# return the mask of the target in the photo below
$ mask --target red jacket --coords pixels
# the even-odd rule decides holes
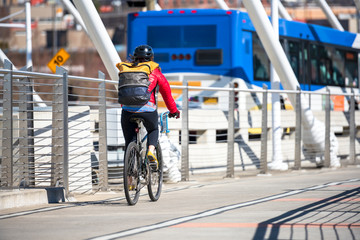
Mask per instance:
[[[150,85],[149,86],[148,91],[152,91],[157,85],[159,86],[159,90],[167,107],[170,112],[170,113],[174,113],[177,111],[177,107],[175,102],[171,94],[171,91],[170,86],[167,80],[163,74],[161,72],[159,68],[154,69],[149,76]],[[150,102],[155,103],[156,103],[155,96],[155,94],[152,94],[151,97]]]

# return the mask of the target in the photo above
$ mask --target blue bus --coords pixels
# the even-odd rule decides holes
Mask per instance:
[[[181,73],[192,74],[200,79],[212,79],[212,81],[204,81],[204,86],[226,87],[232,81],[239,81],[240,87],[255,88],[261,88],[266,83],[270,89],[270,62],[247,12],[235,10],[205,9],[173,9],[171,10],[152,11],[132,13],[128,15],[128,30],[127,48],[129,55],[139,44],[150,44],[154,49],[156,62],[158,62],[170,80]],[[352,88],[359,88],[359,67],[360,35],[348,32],[343,32],[327,27],[279,19],[279,35],[281,43],[300,84],[302,90],[323,91],[327,85],[333,91],[348,92]]]

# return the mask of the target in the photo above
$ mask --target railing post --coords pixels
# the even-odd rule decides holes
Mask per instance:
[[[27,77],[29,85],[27,88],[27,93],[28,91],[27,98],[27,118],[28,140],[27,142],[28,146],[28,169],[29,177],[28,176],[29,183],[28,181],[29,186],[35,187],[35,148],[34,117],[34,107],[33,86],[33,80],[32,80],[28,78]],[[32,72],[32,68],[27,70]]]
[[[350,133],[349,156],[349,163],[352,164],[356,164],[355,149],[355,137],[356,133],[355,128],[355,94],[352,88],[352,94],[350,100],[350,107],[349,111],[350,117],[349,127]]]
[[[68,113],[68,74],[66,70],[64,68],[64,72],[62,80],[63,80],[63,92],[62,97],[63,105],[62,103],[63,111],[63,117],[62,115],[63,120],[62,124],[63,132],[63,168],[64,166],[63,173],[63,177],[65,192],[65,196],[69,196],[69,144]]]
[[[107,138],[107,122],[106,99],[106,93],[105,74],[99,71],[98,75],[99,79],[105,80],[99,83],[99,112],[98,110],[99,118],[99,185],[101,191],[108,191],[108,171]]]
[[[294,165],[294,169],[299,170],[301,167],[301,143],[302,127],[301,123],[302,119],[301,108],[301,90],[298,86],[297,88],[298,92],[296,94],[296,104],[295,108],[296,114],[296,118],[295,137],[295,148]]]
[[[229,91],[229,99],[228,120],[228,128],[227,151],[227,166],[226,177],[234,177],[234,107],[235,105],[234,100],[235,94],[234,83],[231,83],[230,86],[233,89]]]
[[[262,123],[261,142],[261,149],[260,168],[260,174],[267,174],[268,170],[267,165],[267,136],[268,138],[267,129],[267,105],[268,93],[268,89],[266,85],[264,83],[263,87],[264,93],[263,91],[262,114]]]
[[[330,160],[331,162],[330,155],[330,123],[331,119],[330,110],[330,91],[328,87],[326,87],[326,93],[325,112],[325,143],[324,162],[324,167],[330,167]]]
[[[32,169],[30,166],[30,153],[33,157],[33,141],[29,140],[33,139],[33,130],[32,126],[33,118],[32,109],[33,111],[32,90],[30,84],[31,80],[27,77],[19,79],[19,133],[19,159],[20,165],[19,169],[20,179],[20,187],[26,187],[30,186],[30,169]],[[32,71],[32,67],[31,67],[26,71]],[[31,133],[29,127],[31,127]]]
[[[68,196],[69,190],[69,180],[68,169],[69,165],[68,138],[68,76],[67,71],[63,68],[57,67],[56,74],[64,76],[55,81],[54,90],[54,96],[52,110],[53,116],[52,123],[53,128],[52,135],[52,163],[51,186],[60,186],[61,181],[65,190],[66,196]]]
[[[62,79],[56,79],[54,83],[53,90],[54,92],[52,104],[52,137],[51,172],[51,187],[59,186],[61,177],[60,173],[62,166],[60,157],[61,155],[61,142],[60,144],[61,138],[60,126],[61,116],[59,116],[61,110],[61,106],[62,83]]]
[[[13,97],[12,84],[12,75],[13,65],[8,60],[4,60],[4,68],[10,70],[11,72],[4,75],[4,84],[3,89],[4,87],[3,98],[3,122],[2,147],[3,145],[2,155],[1,178],[2,178],[1,182],[1,186],[8,187],[13,187],[13,110],[12,101]]]
[[[188,181],[189,179],[189,121],[188,100],[188,85],[187,81],[183,80],[183,85],[184,87],[182,93],[182,119],[181,140],[181,180],[184,181]]]

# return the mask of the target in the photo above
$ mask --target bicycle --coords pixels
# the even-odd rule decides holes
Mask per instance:
[[[163,174],[163,164],[161,148],[159,142],[155,148],[155,154],[158,161],[158,166],[149,166],[151,165],[147,157],[147,148],[146,146],[147,134],[142,138],[141,130],[143,126],[144,119],[140,118],[133,118],[129,120],[137,123],[137,128],[135,129],[136,135],[136,140],[131,142],[127,147],[124,162],[124,172],[123,176],[124,188],[126,199],[129,205],[135,205],[139,198],[141,189],[147,186],[149,198],[153,201],[157,201],[160,197],[162,188]],[[169,112],[164,112],[160,116],[161,133],[168,133],[168,116]]]

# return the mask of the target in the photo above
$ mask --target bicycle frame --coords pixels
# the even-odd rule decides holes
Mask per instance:
[[[144,159],[146,155],[147,148],[145,147],[143,147],[143,145],[147,139],[148,135],[147,132],[143,138],[142,137],[141,131],[142,127],[144,127],[141,120],[136,120],[137,126],[137,128],[135,130],[137,134],[136,137],[136,142],[139,147],[139,150],[142,162],[143,162]]]
[[[142,145],[147,141],[148,133],[143,136],[141,129],[144,127],[142,118],[135,118],[130,121],[134,121],[137,125],[135,129],[136,135],[136,141],[131,142],[127,148],[124,161],[124,186],[126,198],[129,205],[134,205],[137,203],[141,189],[146,186],[148,187],[148,193],[151,200],[156,202],[159,198],[161,193],[163,176],[163,163],[160,143],[155,148],[155,153],[158,161],[156,169],[151,168],[146,156],[148,147]],[[169,133],[167,119],[168,112],[160,114],[161,133]],[[133,187],[133,181],[136,181],[136,188]],[[130,192],[135,190],[135,192],[130,193]]]
[[[138,119],[135,122],[137,123],[137,127],[135,130],[137,134],[136,138],[136,142],[139,147],[139,150],[141,158],[141,164],[146,164],[146,160],[147,146],[143,147],[143,145],[147,139],[148,135],[147,132],[143,138],[141,135],[141,129],[145,126],[142,124],[142,120]],[[161,134],[165,133],[166,134],[170,132],[170,131],[168,128],[168,117],[169,111],[167,111],[160,114],[160,132]]]

